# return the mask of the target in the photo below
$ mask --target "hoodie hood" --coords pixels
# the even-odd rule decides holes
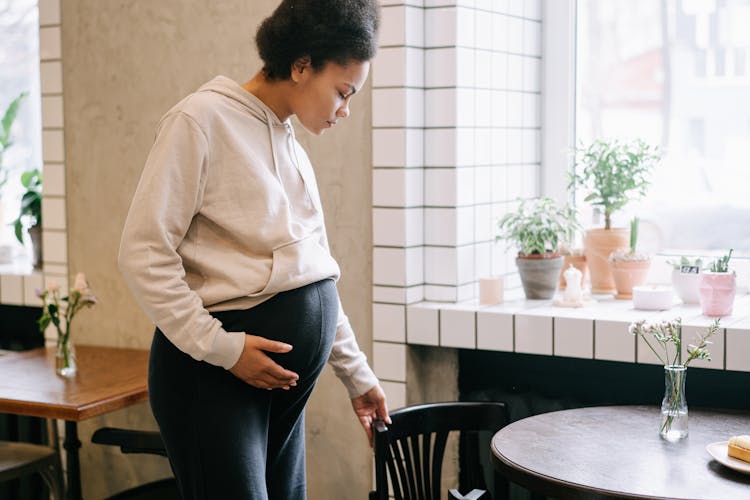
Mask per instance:
[[[270,107],[254,95],[246,90],[239,84],[233,80],[224,76],[218,76],[200,87],[197,92],[214,92],[232,99],[247,108],[251,114],[264,123],[274,126],[286,126],[291,124],[289,119],[282,122]]]

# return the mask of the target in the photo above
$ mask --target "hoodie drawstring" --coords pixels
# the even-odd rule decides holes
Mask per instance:
[[[267,110],[263,110],[266,120],[266,122],[269,134],[269,138],[272,156],[272,160],[276,177],[280,180],[278,181],[281,182],[281,178],[279,169],[277,156],[276,149],[274,145],[273,123],[270,114]]]

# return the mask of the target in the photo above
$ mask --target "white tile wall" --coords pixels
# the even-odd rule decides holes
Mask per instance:
[[[423,244],[424,209],[420,208],[373,208],[373,244],[380,246],[417,246]]]
[[[595,328],[595,350],[594,355],[595,359],[629,362],[635,362],[635,337],[628,332],[629,323],[625,322],[615,321],[597,320]]]
[[[406,382],[406,344],[390,343],[375,341],[373,344],[373,358],[374,372],[378,378],[390,381],[402,382]]]
[[[407,340],[409,344],[414,344],[431,345],[435,346],[439,345],[439,304],[425,302],[407,307]]]
[[[375,303],[373,306],[372,316],[373,326],[373,339],[379,341],[400,342],[402,343],[406,341],[406,309],[404,305],[384,304]]]
[[[550,355],[553,355],[553,341],[552,318],[543,316],[539,316],[524,314],[517,314],[515,317],[515,351],[524,353]]]
[[[470,309],[455,309],[447,307],[440,310],[440,345],[446,347],[463,348],[476,349],[476,323],[475,325],[476,314],[474,310]]]
[[[514,346],[513,335],[513,315],[508,313],[487,311],[477,311],[477,349],[512,352]]]
[[[382,381],[381,386],[384,390],[389,408],[389,412],[406,406],[406,383]]]
[[[593,359],[594,335],[594,321],[589,319],[576,318],[556,317],[554,321],[554,355],[559,356],[589,359]]]

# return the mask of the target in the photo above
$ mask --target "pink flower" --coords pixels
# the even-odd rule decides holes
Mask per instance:
[[[55,292],[59,291],[59,286],[57,282],[53,280],[50,280],[47,285],[47,291],[51,293],[55,293]]]
[[[76,275],[74,284],[73,289],[83,294],[87,291],[89,287],[84,273],[80,272]]]

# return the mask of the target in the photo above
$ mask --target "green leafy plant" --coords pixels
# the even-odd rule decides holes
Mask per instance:
[[[582,146],[576,149],[574,169],[569,176],[569,189],[579,187],[590,191],[583,200],[603,209],[605,220],[605,229],[611,229],[611,215],[622,208],[629,202],[644,196],[650,183],[648,176],[652,168],[660,158],[657,148],[639,139],[629,142],[622,142],[615,140],[598,139],[586,147]]]
[[[612,253],[609,260],[620,261],[642,261],[649,260],[648,255],[637,251],[637,245],[639,233],[639,217],[635,217],[631,220],[630,227],[630,238],[629,249],[619,249]]]
[[[30,226],[41,224],[42,217],[41,212],[42,188],[42,179],[40,171],[35,169],[24,172],[21,176],[21,183],[26,190],[21,199],[21,205],[18,216],[13,223],[15,235],[19,242],[23,243],[23,238],[24,218],[31,218]]]
[[[716,259],[710,264],[709,269],[712,272],[722,272],[724,273],[729,272],[728,264],[734,249],[730,249],[728,254]]]
[[[545,197],[536,199],[520,201],[516,210],[507,214],[498,222],[499,234],[496,239],[504,239],[517,247],[521,255],[543,254],[556,253],[561,239],[567,234],[578,227],[577,219],[573,208],[567,206],[561,208],[550,198]]]
[[[12,126],[16,118],[22,101],[28,94],[28,92],[23,92],[13,100],[6,109],[0,122],[0,191],[8,181],[8,171],[3,168],[3,158],[4,154],[13,144],[11,133]]]
[[[680,270],[683,266],[698,267],[699,269],[703,269],[703,262],[702,258],[698,257],[692,260],[685,256],[681,256],[679,261],[675,261],[667,260],[666,262],[671,265],[673,269]]]

